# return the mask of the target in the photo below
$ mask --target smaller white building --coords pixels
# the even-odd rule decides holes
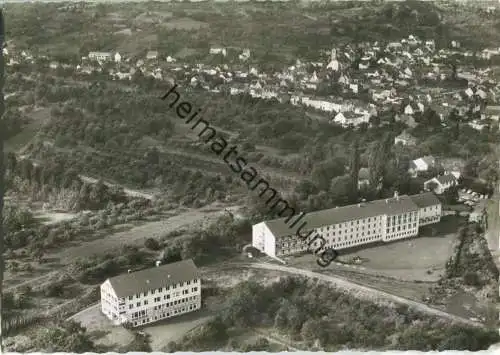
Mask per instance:
[[[210,54],[223,54],[221,55],[225,56],[227,55],[227,51],[226,48],[222,47],[211,47],[209,51]]]
[[[431,185],[435,185],[434,189],[433,187],[433,192],[437,194],[441,194],[443,193],[451,187],[457,185],[458,181],[454,174],[448,173],[447,174],[441,175],[433,178],[424,182],[424,188],[428,190],[432,189],[431,188]]]
[[[107,279],[100,287],[101,297],[101,312],[116,325],[127,323],[134,327],[143,325],[197,310],[201,308],[201,280],[197,268],[192,260],[183,260],[183,261],[162,265],[144,270],[129,273]]]
[[[146,59],[149,60],[154,60],[158,59],[158,52],[156,51],[148,51],[146,55]]]
[[[404,132],[394,138],[394,144],[396,145],[399,143],[405,146],[412,146],[416,145],[416,138],[406,132]]]
[[[430,168],[435,166],[436,162],[434,157],[430,156],[425,156],[412,161],[410,163],[409,173],[413,176],[411,177],[415,177],[417,176],[419,172],[424,172],[429,170]]]
[[[90,52],[88,56],[88,57],[90,60],[103,61],[110,61],[112,58],[112,54],[109,52]]]
[[[487,213],[486,210],[486,201],[484,200],[482,201],[481,201],[475,206],[474,210],[470,213],[469,218],[469,222],[474,223],[481,223],[485,221]]]

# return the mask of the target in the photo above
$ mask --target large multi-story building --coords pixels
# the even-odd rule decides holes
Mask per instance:
[[[129,273],[107,279],[100,287],[101,295],[101,311],[116,324],[122,324],[127,323],[134,327],[143,325],[197,310],[201,308],[201,280],[197,268],[192,260],[184,260],[179,262],[163,265],[141,271]]]
[[[318,235],[322,236],[326,243],[324,247],[339,250],[380,241],[386,242],[413,237],[418,235],[419,226],[439,222],[441,217],[441,204],[438,198],[431,192],[412,196],[399,196],[395,194],[394,198],[379,200],[314,212],[307,215],[304,219],[307,223],[307,227],[300,231],[302,235],[306,235],[312,231],[311,236]],[[313,247],[308,245],[309,239],[302,239],[297,236],[295,231],[286,224],[286,218],[262,222],[252,226],[252,242],[253,246],[270,256],[279,257],[304,252]]]

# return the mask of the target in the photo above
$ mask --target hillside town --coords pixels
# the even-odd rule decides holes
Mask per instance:
[[[2,162],[5,184],[2,208],[4,273],[3,279],[2,350],[17,352],[254,352],[370,350],[467,351],[494,350],[500,346],[500,49],[495,47],[497,6],[434,4],[408,0],[399,3],[241,4],[226,7],[212,2],[105,4],[15,4],[4,15],[14,18],[2,51],[5,68]],[[29,36],[52,15],[55,19],[34,46]],[[200,107],[198,121],[181,123],[194,106]],[[463,27],[471,15],[485,20],[472,30]],[[67,54],[52,42],[59,35]],[[237,157],[221,153],[229,145]]]
[[[331,122],[347,127],[370,123],[381,112],[397,108],[395,119],[411,126],[417,125],[415,119],[430,109],[437,113],[442,124],[446,125],[451,111],[455,109],[459,116],[466,117],[469,125],[478,130],[500,119],[500,108],[498,104],[499,86],[491,70],[474,70],[473,61],[500,60],[500,48],[472,52],[461,48],[459,42],[451,41],[451,49],[436,50],[434,41],[419,39],[412,35],[397,42],[381,43],[365,43],[355,48],[349,45],[318,54],[317,61],[309,62],[297,58],[295,65],[284,68],[279,72],[264,72],[260,69],[247,63],[252,54],[250,48],[239,50],[218,46],[210,47],[209,55],[220,57],[221,65],[183,63],[169,55],[149,50],[143,58],[135,60],[117,52],[91,52],[76,65],[59,63],[46,57],[35,58],[24,50],[19,53],[7,46],[4,50],[8,66],[24,63],[43,63],[53,70],[70,70],[79,75],[105,74],[114,80],[130,80],[139,73],[146,77],[198,87],[214,92],[224,92],[233,95],[245,93],[260,99],[273,99],[295,105],[301,105],[327,113]],[[450,79],[464,81],[467,85],[461,90],[448,89]],[[238,59],[225,63],[228,52]],[[465,61],[470,64],[456,65]]]

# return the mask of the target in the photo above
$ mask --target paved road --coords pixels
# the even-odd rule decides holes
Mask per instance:
[[[340,288],[354,292],[359,296],[372,300],[375,298],[383,299],[412,307],[424,313],[436,316],[447,318],[453,321],[467,324],[473,326],[480,327],[484,327],[483,324],[445,312],[422,303],[411,300],[379,290],[358,284],[343,278],[326,275],[319,273],[297,268],[279,265],[264,263],[248,263],[246,264],[235,264],[231,267],[239,267],[263,269],[278,271],[314,278],[331,283]]]

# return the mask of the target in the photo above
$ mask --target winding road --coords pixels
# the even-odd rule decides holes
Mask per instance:
[[[233,270],[237,269],[246,270],[250,269],[271,270],[310,278],[314,278],[332,284],[340,289],[347,291],[353,294],[357,297],[371,301],[380,300],[388,301],[409,306],[420,312],[433,316],[445,318],[451,321],[477,327],[486,327],[481,323],[472,321],[466,318],[451,314],[428,305],[373,288],[358,284],[341,277],[325,275],[317,272],[286,266],[261,262],[237,263],[239,262],[229,262],[217,266],[214,270],[220,271],[225,269],[229,269]],[[97,307],[95,305],[88,308]]]

